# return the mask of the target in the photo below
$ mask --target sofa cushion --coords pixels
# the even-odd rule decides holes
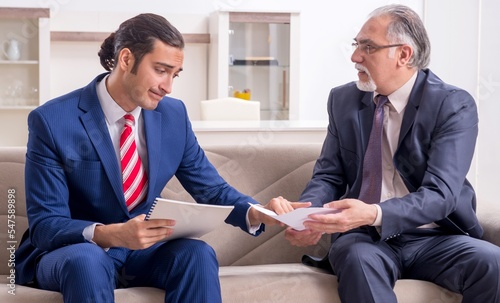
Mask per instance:
[[[496,244],[494,245],[500,246],[500,221],[499,217],[500,213],[500,203],[497,201],[493,201],[481,200],[477,206],[477,215],[480,223],[484,230],[483,239],[490,242]]]
[[[221,285],[224,303],[259,302],[287,303],[292,302],[318,302],[341,303],[337,291],[338,286],[336,277],[315,268],[299,264],[274,264],[270,265],[238,266],[221,267],[220,272]],[[411,303],[436,302],[456,303],[461,302],[462,296],[444,289],[430,282],[413,280],[398,280],[395,287],[395,291],[399,302]]]
[[[341,303],[337,291],[338,286],[336,277],[317,269],[300,264],[270,264],[268,265],[236,266],[229,266],[221,267],[219,272],[223,302],[228,303],[258,302],[281,303],[299,302],[330,303]],[[451,303],[461,303],[461,296],[446,290],[432,283],[413,280],[398,280],[395,287],[395,291],[399,302],[410,303],[436,302]],[[55,292],[35,289],[23,286],[16,286],[15,295],[8,294],[8,286],[4,282],[0,286],[0,296],[1,302],[18,303],[33,302],[35,297],[37,303],[63,303],[62,294]],[[159,303],[164,301],[164,291],[154,288],[143,287],[115,290],[115,303]],[[1,280],[6,281],[7,276],[0,276]]]
[[[23,286],[16,285],[15,291],[15,295],[10,294],[8,293],[9,287],[3,283],[0,286],[0,302],[19,303],[63,303],[63,299],[62,294],[58,292],[42,290]],[[147,303],[164,302],[165,292],[157,288],[145,287],[136,287],[132,288],[115,290],[115,302],[120,303]],[[5,276],[0,275],[0,280],[5,281]]]

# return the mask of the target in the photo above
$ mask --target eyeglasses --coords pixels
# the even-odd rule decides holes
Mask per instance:
[[[362,43],[360,44],[356,42],[354,42],[351,44],[354,52],[357,49],[359,49],[365,53],[369,55],[381,49],[395,47],[403,46],[405,44],[396,44],[384,45],[380,46],[378,45],[374,45]]]

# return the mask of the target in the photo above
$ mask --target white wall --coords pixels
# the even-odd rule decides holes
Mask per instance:
[[[481,198],[491,201],[498,201],[498,193],[500,165],[500,141],[499,137],[500,125],[500,65],[498,56],[500,48],[500,39],[498,39],[500,28],[500,13],[500,3],[496,0],[481,0],[481,10],[479,44],[479,66],[477,92],[477,99],[479,104],[480,130],[478,150],[478,166],[477,187]]]
[[[221,8],[228,9],[273,11],[299,11],[301,20],[300,81],[300,99],[299,120],[327,120],[326,100],[331,87],[356,79],[356,73],[350,60],[351,42],[370,11],[377,7],[392,2],[385,0],[329,1],[321,0],[310,0],[306,2],[302,0],[174,0],[139,1],[135,0],[120,1],[118,5],[113,1],[89,0],[85,1],[69,0],[24,0],[21,5],[18,0],[3,0],[1,6],[51,7],[51,30],[94,31],[112,31],[125,19],[141,12],[152,12],[164,15],[183,33],[208,33],[208,17],[211,12]],[[51,96],[54,97],[88,83],[95,74],[103,71],[99,64],[96,54],[99,43],[52,42],[51,59]],[[207,98],[206,46],[191,44],[186,47],[185,67],[180,78],[176,79],[172,96],[184,99],[193,120],[199,119],[199,101]],[[423,0],[398,1],[410,6],[422,15],[423,11]]]
[[[500,40],[496,38],[500,29],[500,2],[493,0],[402,0],[398,1],[376,0],[333,1],[319,0],[169,0],[138,1],[134,0],[109,1],[95,0],[80,1],[74,0],[23,0],[2,0],[1,6],[51,7],[52,11],[52,26],[60,30],[86,30],[70,28],[86,26],[104,28],[111,30],[122,20],[121,16],[130,16],[143,12],[152,12],[164,15],[182,32],[208,33],[208,14],[220,8],[258,10],[301,11],[300,98],[301,106],[299,112],[301,120],[326,120],[326,99],[331,88],[357,78],[350,59],[352,39],[365,20],[368,13],[379,6],[394,2],[408,5],[417,11],[423,18],[428,30],[433,49],[430,68],[444,80],[467,90],[475,97],[479,107],[480,123],[480,134],[474,163],[469,177],[478,190],[479,198],[494,200],[500,166],[498,158],[500,142],[496,133],[500,128],[500,119],[496,118],[500,110],[500,67],[497,54],[500,47]],[[95,74],[101,71],[97,58],[82,55],[92,52],[94,57],[97,45],[86,44],[55,42],[52,49],[51,92],[56,95],[88,83]],[[197,103],[207,95],[207,50],[205,45],[188,45],[186,49],[185,70],[174,86],[173,96],[184,100],[194,120],[199,116]],[[67,17],[78,15],[100,15],[97,22],[73,22],[77,20]]]

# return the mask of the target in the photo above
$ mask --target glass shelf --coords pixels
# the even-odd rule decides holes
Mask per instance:
[[[299,76],[298,56],[300,47],[299,12],[280,12],[225,10],[215,12],[211,15],[209,27],[212,38],[210,47],[209,74],[209,99],[229,97],[238,97],[260,102],[261,120],[298,120]]]
[[[290,27],[289,23],[275,23],[271,20],[266,22],[244,22],[234,19],[229,24],[229,71],[228,96],[234,96],[235,92],[244,91],[250,92],[250,99],[261,102],[261,118],[267,120],[286,120],[290,117],[288,113],[289,95]]]
[[[37,60],[19,60],[15,61],[11,60],[0,60],[0,64],[3,65],[35,65],[39,64],[39,61]]]

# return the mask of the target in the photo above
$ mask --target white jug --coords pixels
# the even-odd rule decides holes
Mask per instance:
[[[18,41],[14,39],[9,39],[11,40],[4,41],[2,50],[6,58],[11,61],[15,61],[20,59],[20,50]]]

